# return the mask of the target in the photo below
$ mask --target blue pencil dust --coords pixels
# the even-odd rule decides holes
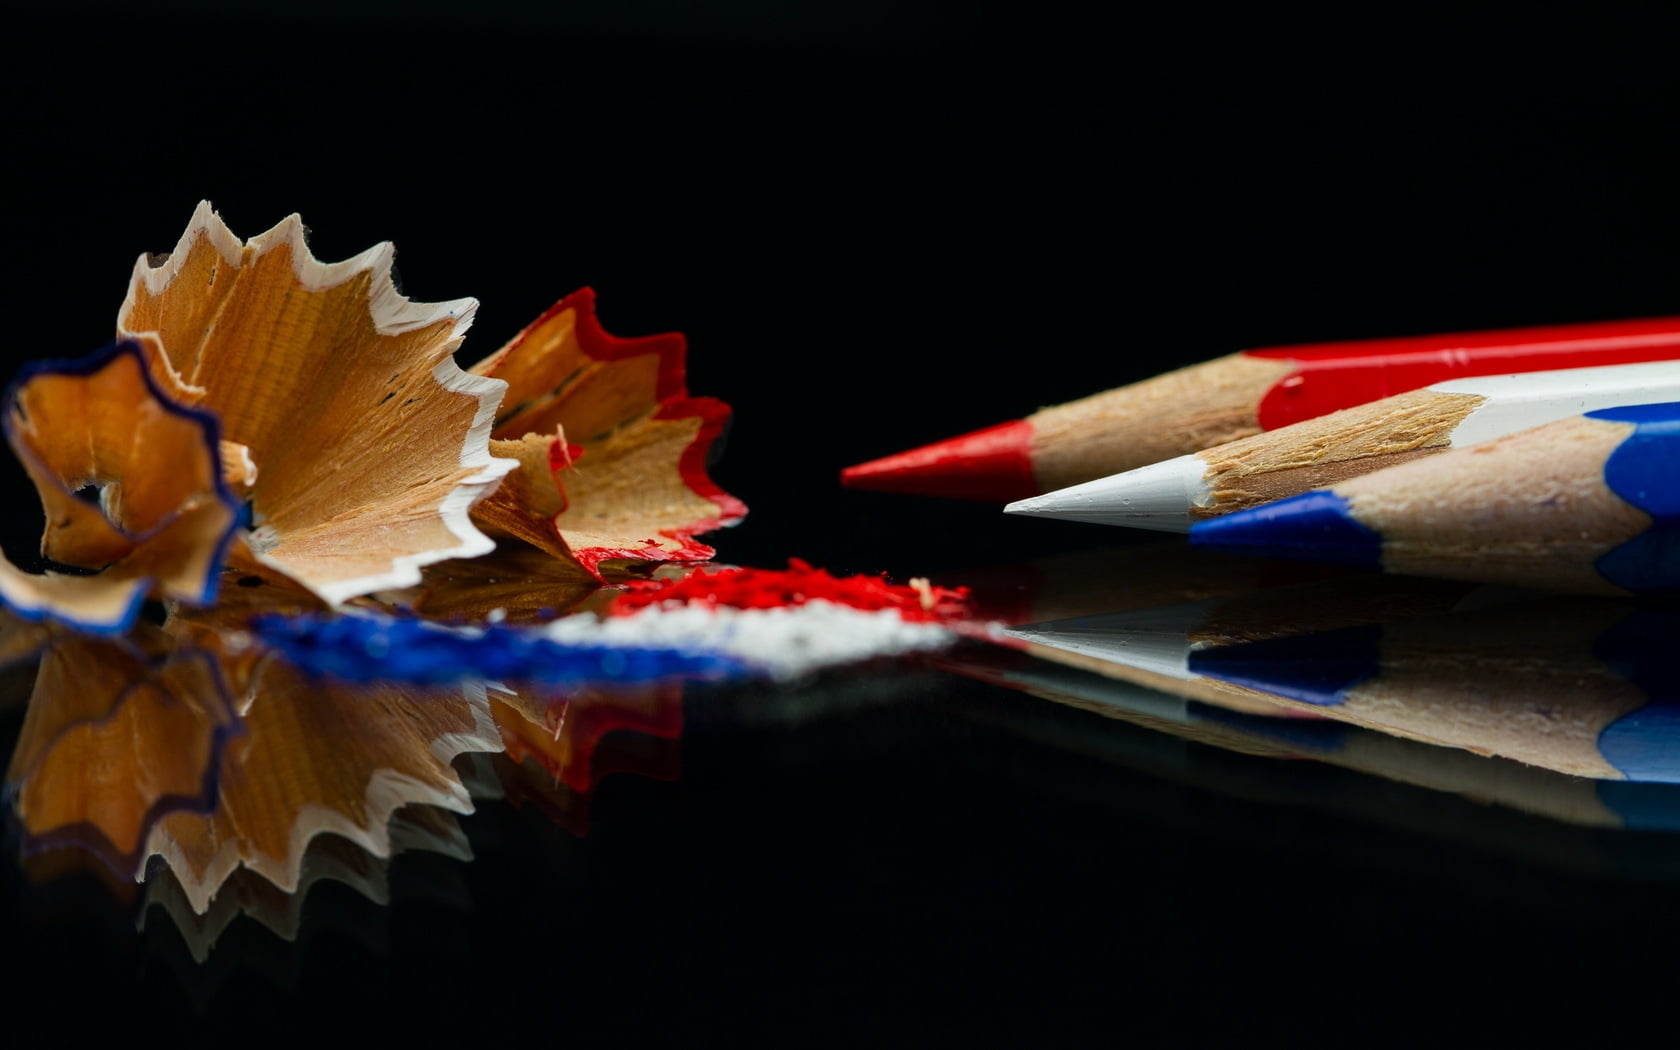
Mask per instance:
[[[252,621],[253,633],[306,673],[352,682],[387,680],[434,685],[471,679],[514,680],[555,684],[611,683],[626,684],[676,680],[720,679],[755,674],[754,666],[721,653],[690,648],[561,643],[521,628],[494,625],[470,628],[447,628],[418,619],[368,615],[343,615],[335,617],[268,615]]]

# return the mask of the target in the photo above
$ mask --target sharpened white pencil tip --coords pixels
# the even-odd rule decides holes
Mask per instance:
[[[1208,466],[1199,456],[1187,455],[1010,503],[1004,509],[1008,513],[1181,533],[1189,531],[1192,509],[1203,504],[1210,496],[1204,477]]]

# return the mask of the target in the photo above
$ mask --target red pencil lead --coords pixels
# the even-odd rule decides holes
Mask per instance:
[[[1040,491],[1033,472],[1031,454],[1032,426],[1019,419],[846,468],[841,474],[842,485],[856,489],[1003,503],[1023,499]]]

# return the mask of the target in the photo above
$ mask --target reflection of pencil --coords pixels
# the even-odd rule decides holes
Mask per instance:
[[[1672,640],[1680,635],[1680,615],[1618,599],[1560,596],[1532,603],[1496,606],[1473,613],[1424,618],[1196,650],[1188,658],[1194,672],[1270,693],[1283,702],[1396,735],[1499,755],[1573,775],[1613,780],[1680,783],[1680,706],[1672,702]]]
[[[1021,419],[847,468],[841,482],[853,488],[1006,503],[1196,451],[1253,434],[1453,378],[1672,359],[1680,356],[1680,317],[1661,318],[1277,347],[1236,353],[1040,411]]]
[[[1136,545],[1124,544],[942,574],[932,581],[938,585],[967,587],[973,618],[1009,625],[1142,608],[1293,585],[1314,580],[1352,576],[1368,580],[1377,574],[1333,566],[1312,565],[1290,560],[1270,561],[1192,549],[1183,536],[1149,537]]]
[[[1192,522],[1329,486],[1363,474],[1585,412],[1613,406],[1680,399],[1680,361],[1655,362],[1482,377],[1450,381],[1324,415],[1214,447],[1009,504],[1005,512],[1177,532],[1187,531]]]
[[[1680,831],[1680,788],[1670,784],[1587,779],[1457,748],[1442,747],[1340,722],[1258,718],[999,651],[954,650],[936,659],[949,670],[1053,702],[1049,707],[1071,708],[1226,751],[1274,759],[1310,759],[1327,766],[1475,800],[1478,813],[1488,802],[1576,826]],[[1168,746],[1147,747],[1148,740],[1035,708],[969,703],[958,713],[1005,725],[1018,732],[1068,750],[1169,775],[1199,770],[1239,795],[1312,807],[1348,808],[1386,819],[1420,819],[1413,806],[1397,805],[1390,791],[1363,788],[1365,777],[1326,784],[1318,777],[1301,786],[1293,774],[1302,764],[1273,765],[1244,778],[1227,763],[1195,763],[1196,752]],[[1449,832],[1456,822],[1424,819],[1421,824],[1433,832]],[[1518,838],[1525,849],[1536,845],[1533,829],[1525,826]],[[1568,851],[1572,862],[1588,859],[1579,851]]]
[[[1039,659],[1027,653],[998,647],[959,647],[934,656],[933,663],[958,674],[1027,693],[1067,706],[1246,754],[1285,758],[1321,757],[1337,748],[1350,731],[1342,722],[1323,718],[1282,718],[1228,707],[1224,704],[1066,664]]]
[[[1361,575],[1154,607],[1072,617],[1005,628],[1002,635],[1042,659],[1148,685],[1179,695],[1255,713],[1286,714],[1265,691],[1193,671],[1189,656],[1197,649],[1444,613],[1455,609],[1515,600],[1534,592],[1483,586],[1457,581]]]
[[[1191,545],[1235,552],[1377,568],[1396,573],[1483,581],[1588,593],[1622,594],[1671,590],[1680,585],[1680,561],[1669,554],[1680,517],[1680,487],[1674,483],[1674,464],[1680,457],[1680,402],[1598,410],[1367,475],[1331,487],[1194,524],[1190,532]]]

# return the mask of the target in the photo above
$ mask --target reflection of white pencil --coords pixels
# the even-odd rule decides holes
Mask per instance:
[[[1680,400],[1680,361],[1655,362],[1454,380],[1325,415],[1179,457],[1009,504],[1005,512],[1177,532],[1187,531],[1192,523],[1335,484],[1379,469],[1597,409],[1632,404]]]
[[[1423,577],[1361,575],[1154,607],[1012,626],[1004,629],[1004,635],[1036,647],[1034,651],[1050,660],[1064,653],[1105,661],[1181,681],[1194,681],[1204,677],[1192,671],[1190,655],[1198,649],[1407,619],[1524,600],[1539,592]]]

